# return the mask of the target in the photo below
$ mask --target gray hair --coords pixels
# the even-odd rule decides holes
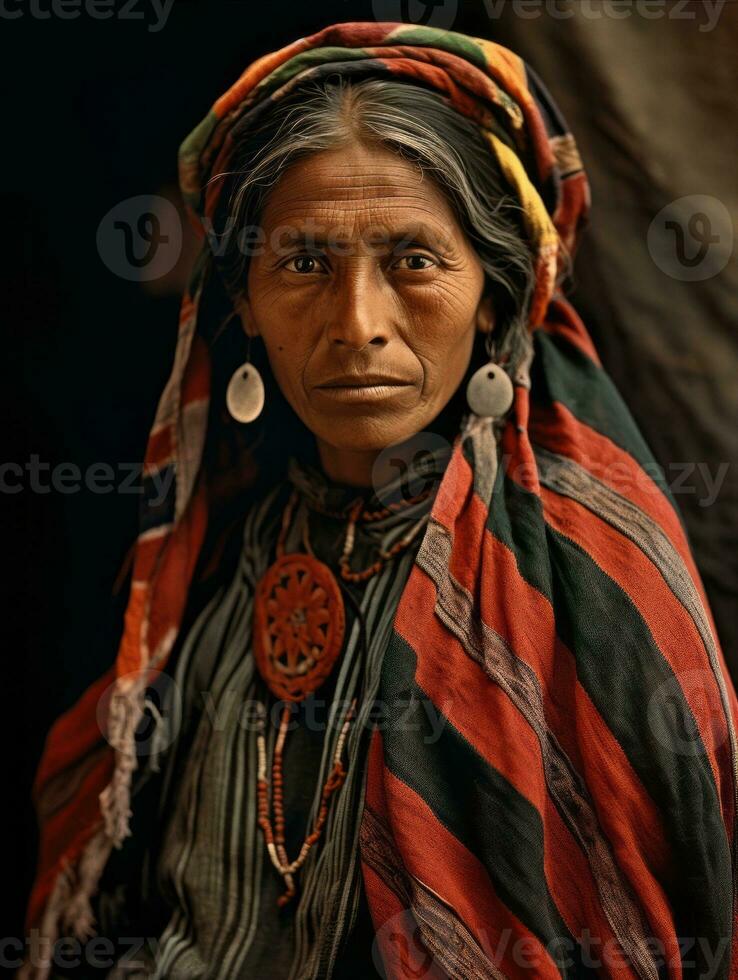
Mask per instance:
[[[357,141],[382,145],[415,164],[428,173],[449,200],[483,268],[496,313],[496,326],[492,339],[497,357],[504,355],[511,371],[525,358],[529,348],[527,314],[535,282],[533,251],[523,223],[522,206],[505,182],[495,158],[476,125],[451,107],[439,94],[417,85],[375,78],[350,81],[338,76],[297,88],[290,96],[271,105],[256,127],[246,127],[243,138],[234,130],[234,170],[217,176],[230,180],[230,193],[221,193],[221,222],[237,229],[258,224],[267,196],[284,172],[300,158]],[[233,234],[221,259],[226,287],[233,296],[245,289],[248,259],[233,243]]]

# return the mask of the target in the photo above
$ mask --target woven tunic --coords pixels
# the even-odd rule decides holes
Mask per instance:
[[[420,519],[421,528],[410,546],[364,584],[342,583],[346,620],[343,649],[326,683],[298,706],[286,738],[283,765],[286,851],[294,859],[315,818],[315,798],[332,763],[324,745],[329,732],[340,728],[350,696],[358,696],[357,721],[352,727],[353,749],[343,753],[349,772],[345,785],[331,798],[328,820],[315,850],[319,859],[329,837],[344,836],[322,879],[314,873],[317,906],[310,915],[298,907],[313,854],[297,875],[297,894],[283,910],[275,904],[285,885],[268,858],[260,828],[247,830],[245,816],[256,803],[256,763],[250,731],[255,691],[268,709],[269,760],[282,707],[254,673],[249,646],[253,586],[275,555],[276,538],[291,483],[262,500],[245,519],[244,552],[233,580],[219,588],[189,629],[172,672],[181,717],[177,739],[146,764],[133,801],[132,836],[150,840],[133,881],[120,883],[135,859],[127,843],[110,857],[95,904],[100,936],[136,936],[147,941],[129,954],[139,970],[120,964],[105,974],[108,978],[139,975],[172,978],[261,978],[279,980],[306,977],[378,977],[373,960],[373,929],[363,891],[358,860],[358,833],[372,715],[369,709],[394,614],[420,542],[432,496],[371,531],[359,523],[350,567],[361,570],[376,560],[378,544],[386,549]],[[302,551],[302,520],[307,515],[310,544],[317,558],[337,571],[347,523],[303,506],[303,496],[286,541],[286,551]],[[329,483],[312,468],[292,462],[291,473],[300,483],[307,473],[331,510],[339,510],[358,496],[357,489]],[[363,493],[368,509],[379,509],[385,499]],[[163,713],[172,717],[171,692],[163,695]],[[342,816],[334,813],[340,793],[348,794]],[[301,945],[302,958],[295,962],[295,944]],[[442,469],[448,453],[434,457]],[[335,704],[340,709],[332,722],[330,711]],[[336,894],[325,899],[326,886]]]

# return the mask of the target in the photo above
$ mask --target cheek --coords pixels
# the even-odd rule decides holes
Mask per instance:
[[[249,282],[251,307],[257,330],[264,344],[271,368],[277,382],[288,400],[294,401],[294,395],[301,391],[301,379],[312,350],[310,326],[304,313],[295,309],[295,304],[287,299],[287,291],[275,284],[269,284],[256,277]]]
[[[447,364],[457,356],[464,356],[472,347],[476,325],[476,313],[480,291],[473,282],[461,282],[454,280],[439,282],[408,306],[412,327],[410,343],[418,355],[434,363]]]
[[[266,330],[262,332],[262,337],[273,374],[282,392],[294,407],[304,397],[302,380],[306,364],[310,356],[310,351],[297,341],[297,328],[293,330],[283,329],[272,331]]]

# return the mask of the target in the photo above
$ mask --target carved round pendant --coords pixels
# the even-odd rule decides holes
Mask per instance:
[[[342,647],[345,628],[345,615],[342,595],[334,576],[326,565],[308,554],[285,554],[273,563],[260,581],[255,595],[253,645],[256,665],[270,690],[278,699],[301,701],[320,686],[329,675]]]

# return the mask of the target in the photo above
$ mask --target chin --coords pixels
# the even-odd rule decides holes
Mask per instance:
[[[422,427],[409,426],[407,423],[400,425],[398,418],[393,426],[391,419],[380,419],[367,417],[342,420],[333,419],[329,424],[313,429],[314,433],[337,450],[357,452],[378,452],[390,446],[397,445],[417,433]]]

